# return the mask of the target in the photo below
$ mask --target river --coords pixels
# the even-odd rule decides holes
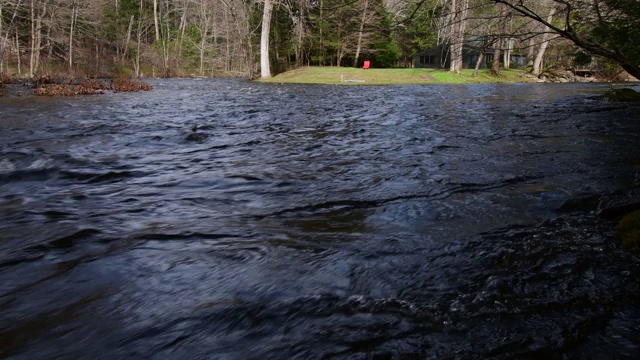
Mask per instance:
[[[0,357],[20,359],[82,358],[339,359],[499,359],[522,358],[574,359],[640,358],[640,261],[624,252],[611,236],[615,223],[601,218],[589,205],[565,212],[567,201],[610,193],[633,185],[640,166],[640,106],[606,101],[600,97],[612,84],[550,84],[395,86],[381,87],[260,84],[238,79],[152,80],[154,91],[67,98],[0,97]]]

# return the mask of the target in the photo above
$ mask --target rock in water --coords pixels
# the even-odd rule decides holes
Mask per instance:
[[[640,93],[632,89],[628,88],[622,88],[618,89],[613,89],[609,91],[605,94],[605,97],[613,101],[640,101]]]

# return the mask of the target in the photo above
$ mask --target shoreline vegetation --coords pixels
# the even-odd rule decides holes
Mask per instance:
[[[463,69],[460,74],[442,69],[410,68],[374,68],[366,69],[346,67],[316,67],[312,66],[298,68],[281,73],[271,78],[252,80],[259,83],[319,84],[336,85],[415,85],[468,84],[554,83],[585,82],[611,82],[613,80],[576,76],[569,71],[548,72],[539,77],[531,75],[529,71],[521,69],[502,69],[499,75],[495,75],[490,69],[481,69],[475,77],[472,69]],[[152,86],[139,78],[83,78],[73,79],[45,75],[31,79],[14,78],[5,74],[0,74],[0,97],[41,96],[67,96],[103,94],[110,91],[118,92],[152,91]],[[639,95],[636,91],[628,89],[625,93],[607,94],[609,100],[628,101],[637,101]]]

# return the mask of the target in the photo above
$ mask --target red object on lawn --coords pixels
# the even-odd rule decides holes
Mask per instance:
[[[364,61],[363,69],[367,69],[370,68],[370,61]]]

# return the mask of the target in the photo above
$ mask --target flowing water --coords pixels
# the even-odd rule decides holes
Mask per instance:
[[[640,358],[640,263],[611,238],[614,222],[602,219],[587,205],[571,213],[560,209],[570,199],[600,195],[633,185],[640,165],[640,106],[609,102],[597,97],[611,86],[592,84],[554,85],[549,84],[368,87],[260,84],[242,80],[155,80],[153,92],[70,98],[0,98],[0,357],[21,359],[50,358],[372,359],[577,358]]]

